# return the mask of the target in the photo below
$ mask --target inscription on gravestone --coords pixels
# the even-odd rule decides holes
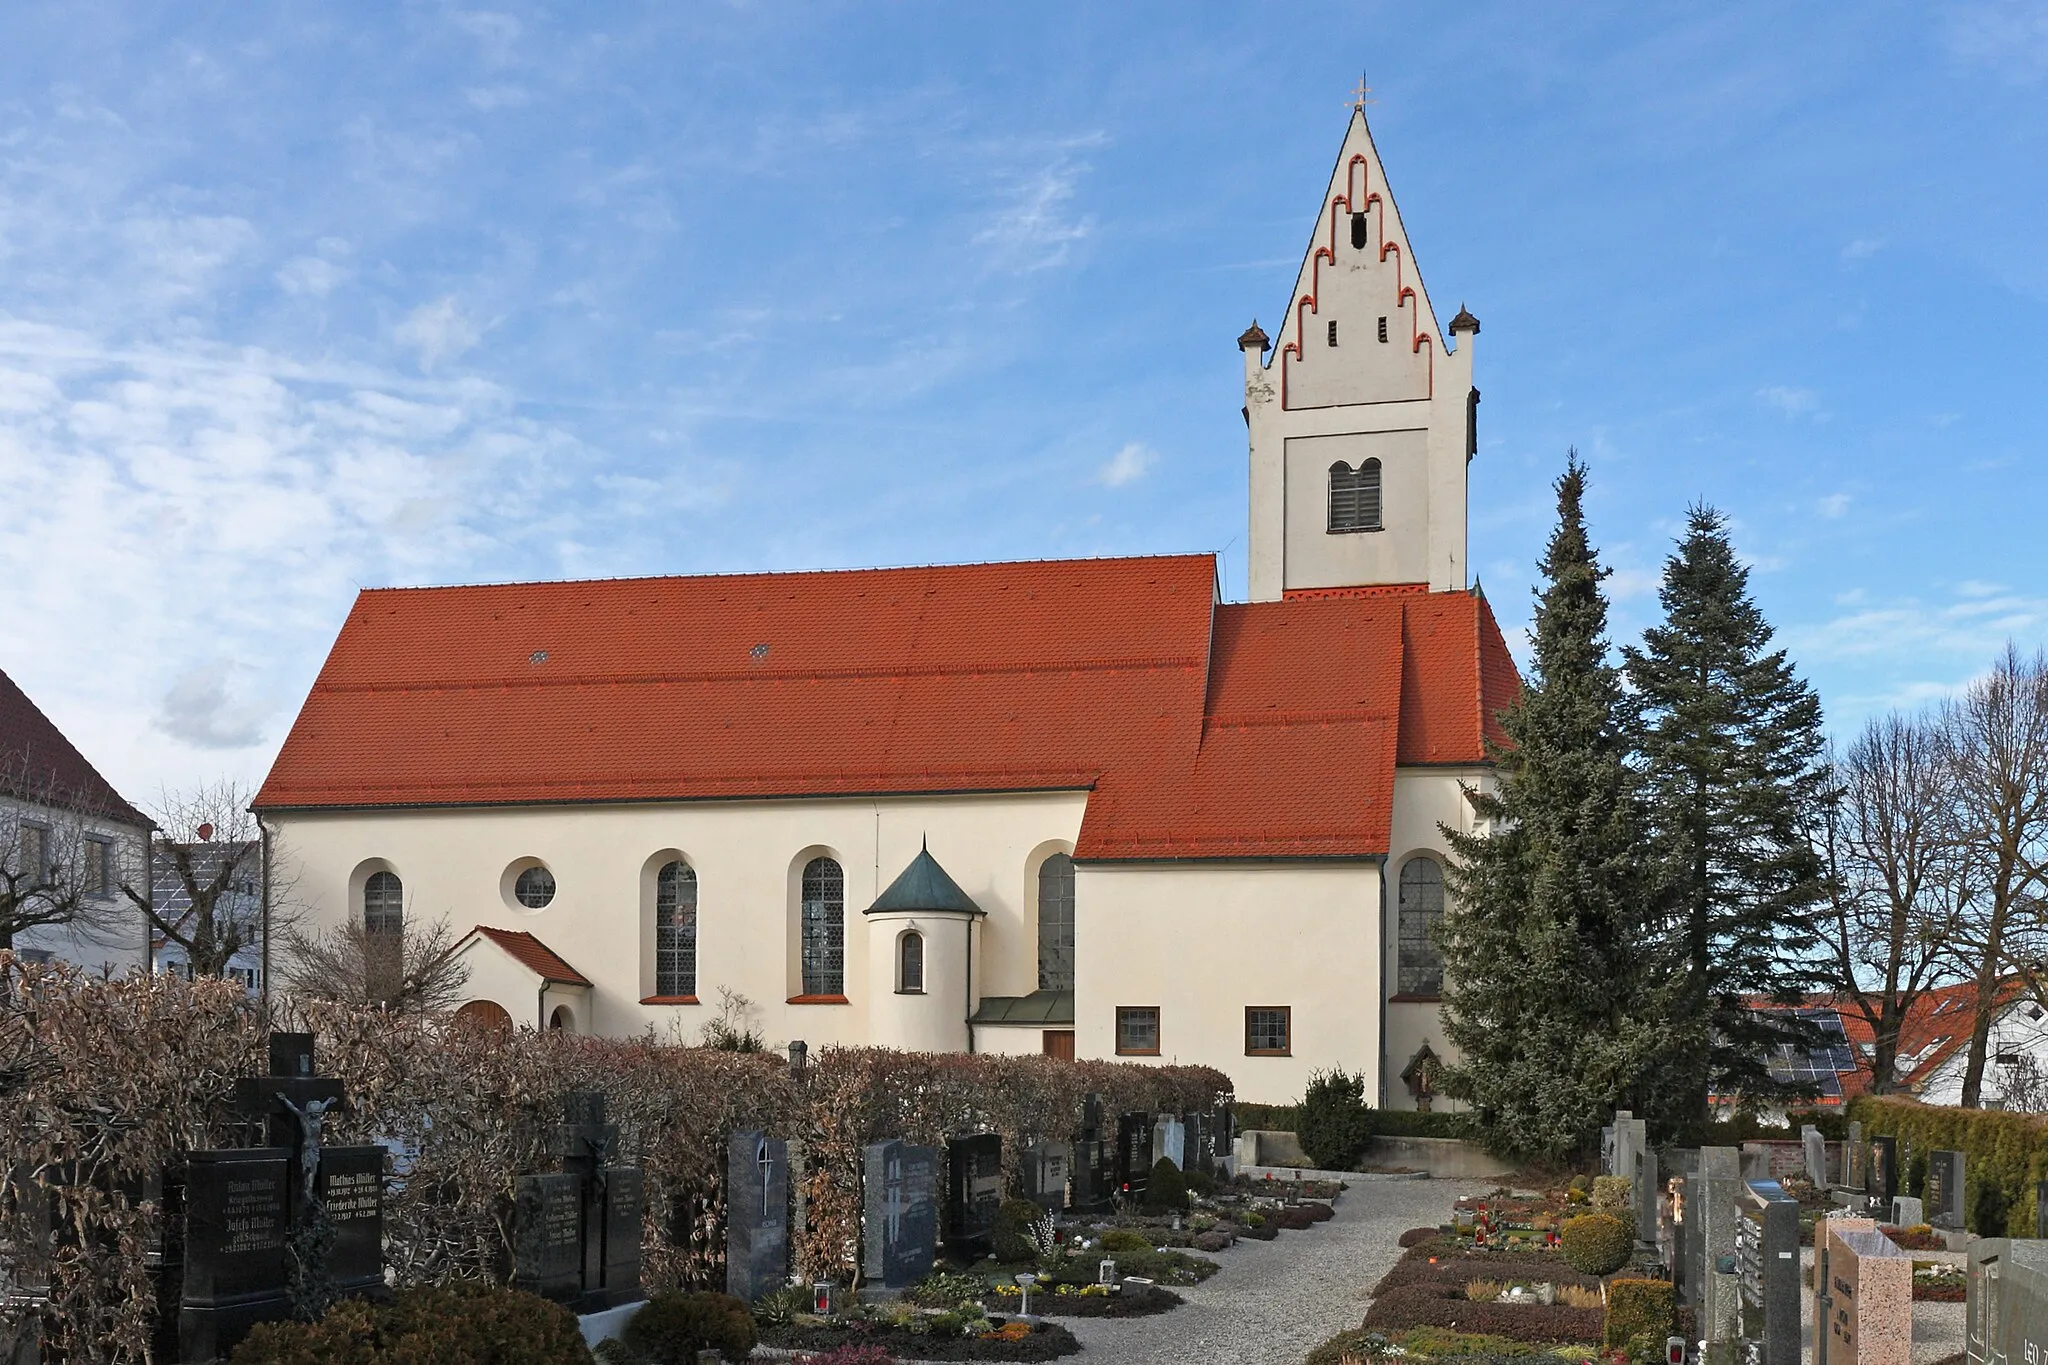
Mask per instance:
[[[1965,1218],[1964,1197],[1966,1164],[1963,1152],[1949,1150],[1936,1150],[1929,1153],[1923,1202],[1931,1225],[1949,1231],[1963,1231]]]
[[[897,1141],[869,1145],[864,1152],[862,1268],[865,1279],[889,1288],[904,1288],[929,1274],[934,1263],[937,1226],[937,1149]]]
[[[757,1131],[741,1131],[730,1136],[727,1155],[727,1292],[749,1304],[786,1283],[789,1248],[787,1214],[789,1175],[786,1143]]]
[[[560,1172],[519,1177],[515,1185],[514,1236],[514,1285],[521,1289],[561,1303],[581,1295],[583,1283],[583,1200],[581,1176]]]
[[[383,1288],[383,1182],[386,1151],[381,1145],[324,1148],[319,1161],[316,1196],[324,1208],[333,1233],[327,1272],[341,1292],[372,1291]]]
[[[1071,1143],[1042,1143],[1025,1147],[1020,1154],[1020,1180],[1024,1197],[1051,1212],[1063,1211],[1068,1205],[1068,1184],[1075,1149]]]
[[[1125,1198],[1142,1203],[1148,1184],[1150,1170],[1154,1159],[1152,1154],[1153,1124],[1150,1114],[1128,1113],[1120,1116],[1116,1161],[1116,1179],[1119,1191]]]
[[[291,1313],[287,1248],[290,1230],[290,1153],[283,1148],[253,1148],[188,1152],[184,1183],[185,1235],[184,1277],[179,1315],[179,1355],[184,1361],[209,1361],[227,1354],[255,1323],[284,1319]]]
[[[949,1253],[978,1257],[989,1252],[1003,1191],[1000,1134],[983,1134],[951,1141],[948,1145],[948,1196],[946,1229]]]
[[[1879,1135],[1870,1140],[1870,1153],[1868,1193],[1877,1202],[1880,1209],[1888,1211],[1892,1201],[1898,1194],[1897,1138],[1887,1135]]]

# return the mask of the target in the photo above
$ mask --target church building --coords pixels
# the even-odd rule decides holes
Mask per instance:
[[[1443,971],[1429,931],[1444,909],[1444,827],[1473,828],[1466,791],[1492,781],[1486,746],[1520,684],[1492,613],[1467,578],[1467,478],[1476,445],[1472,352],[1480,324],[1466,311],[1439,326],[1362,113],[1354,112],[1278,335],[1241,336],[1249,442],[1250,602],[1224,602],[1213,554],[362,591],[256,800],[311,924],[358,923],[371,938],[446,917],[460,934],[471,1016],[535,1027],[695,1038],[737,998],[766,1040],[1204,1063],[1228,1073],[1244,1100],[1297,1098],[1312,1071],[1337,1066],[1374,1077],[1384,1107],[1428,1105],[1432,1059],[1448,1055],[1437,1015]]]

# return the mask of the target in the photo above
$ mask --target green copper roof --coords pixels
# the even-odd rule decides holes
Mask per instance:
[[[865,912],[900,912],[962,913],[979,916],[986,914],[930,854],[927,845]]]
[[[1016,1024],[1041,1025],[1072,1025],[1075,1020],[1075,992],[1039,990],[1022,997],[984,996],[970,1022],[981,1025]]]

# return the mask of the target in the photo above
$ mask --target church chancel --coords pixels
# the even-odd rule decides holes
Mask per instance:
[[[1484,747],[1518,680],[1487,603],[1467,582],[1465,490],[1476,416],[1470,313],[1440,329],[1365,123],[1354,111],[1283,321],[1242,335],[1250,469],[1250,602],[1224,602],[1213,554],[826,572],[369,590],[358,596],[258,798],[316,924],[355,920],[376,935],[446,914],[461,933],[474,1014],[515,1024],[617,1034],[697,1032],[736,997],[767,1039],[1206,1063],[1229,1073],[1246,1100],[1298,1097],[1311,1071],[1338,1065],[1376,1077],[1383,1105],[1411,1108],[1429,1084],[1418,1058],[1449,1055],[1436,1018],[1443,975],[1429,931],[1444,905],[1442,825],[1472,827],[1464,790],[1491,781]]]

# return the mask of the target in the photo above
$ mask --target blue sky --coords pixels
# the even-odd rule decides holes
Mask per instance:
[[[1362,66],[1371,72],[1373,127],[1434,302],[1481,317],[1482,449],[1473,469],[1472,558],[1505,625],[1520,625],[1566,447],[1592,462],[1594,530],[1611,563],[1620,639],[1653,616],[1656,571],[1691,499],[1729,512],[1761,602],[1839,726],[1967,681],[2009,636],[2030,649],[2048,640],[2043,447],[2048,425],[2048,9],[1986,0],[1948,5],[802,5],[8,5],[0,29],[0,662],[132,797],[222,774],[260,778],[359,585],[1163,552],[1220,551],[1232,597],[1243,595],[1245,457],[1236,333],[1283,312]]]

